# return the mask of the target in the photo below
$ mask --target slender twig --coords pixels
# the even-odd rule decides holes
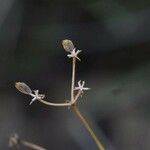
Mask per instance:
[[[73,103],[74,99],[74,91],[75,77],[75,70],[76,62],[76,58],[74,56],[72,59],[72,76],[71,89],[71,103]]]
[[[27,147],[34,150],[48,150],[40,146],[27,141],[22,140],[21,143],[22,144]]]
[[[20,139],[20,138],[17,133],[14,133],[14,134],[10,136],[9,141],[9,147],[12,147],[10,148],[14,147],[18,148],[22,145],[29,148],[33,150],[47,150],[47,149],[40,146],[36,144],[34,144],[30,142]]]
[[[66,103],[54,103],[48,102],[44,100],[40,99],[38,99],[38,101],[44,104],[51,106],[59,106],[57,107],[61,106],[59,107],[64,106],[71,106],[71,104],[69,100],[66,100]],[[68,103],[67,104],[67,102],[68,102]]]
[[[82,93],[83,92],[79,90],[76,95],[72,103],[72,104],[76,103],[79,98],[79,97]]]
[[[75,113],[77,116],[81,121],[91,136],[95,142],[99,150],[105,150],[104,146],[103,145],[98,138],[93,130],[90,126],[86,119],[85,118],[81,113],[75,104],[72,108],[72,109]]]

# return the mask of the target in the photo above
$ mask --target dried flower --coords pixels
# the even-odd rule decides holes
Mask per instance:
[[[70,52],[70,54],[66,55],[70,58],[75,58],[79,60],[80,62],[80,57],[79,59],[78,55],[81,51],[82,50],[77,50],[76,52],[76,48],[74,46],[72,41],[67,39],[66,39],[62,41],[63,48],[68,52]]]
[[[34,90],[34,94],[31,93],[30,95],[33,97],[30,103],[30,106],[34,101],[44,99],[45,97],[45,95],[43,94],[39,94],[39,90]]]
[[[34,101],[44,99],[45,95],[43,94],[39,94],[39,90],[34,90],[32,93],[32,91],[28,85],[27,85],[23,82],[16,82],[15,87],[22,93],[30,95],[32,97],[33,97],[30,103],[30,106]]]
[[[17,149],[21,147],[22,145],[30,149],[37,150],[48,150],[40,146],[30,142],[20,139],[17,133],[14,133],[14,134],[10,136],[9,141],[9,147],[12,148],[17,148]]]
[[[16,88],[21,92],[25,94],[26,94],[30,95],[32,92],[32,91],[28,85],[27,85],[23,82],[16,82],[15,85]]]
[[[82,92],[83,94],[83,90],[90,90],[90,88],[86,87],[84,87],[85,83],[85,81],[81,81],[83,82],[80,81],[82,80],[78,81],[78,87],[74,87],[76,88],[73,90],[78,90]]]
[[[75,51],[75,49],[74,48],[72,52],[71,53],[71,54],[66,55],[70,58],[75,58],[79,60],[80,61],[81,61],[79,57],[78,58],[78,54],[82,51],[80,50]]]
[[[18,135],[19,134],[15,133],[11,136],[10,135],[9,142],[9,147],[17,147],[18,148],[20,144],[20,140]]]
[[[76,49],[75,48],[72,41],[67,39],[66,39],[62,41],[63,48],[68,52],[72,52],[74,50],[72,49]]]

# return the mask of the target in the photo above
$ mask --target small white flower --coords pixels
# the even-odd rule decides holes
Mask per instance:
[[[76,51],[75,47],[71,52],[70,50],[70,54],[66,55],[70,58],[77,58],[80,62],[80,57],[79,59],[78,55],[81,51],[82,50],[78,50]]]
[[[84,90],[90,90],[90,88],[86,87],[84,87],[85,83],[85,81],[81,81],[83,82],[80,81],[82,80],[78,81],[78,87],[74,87],[76,88],[73,90],[78,90],[82,92],[82,94]]]
[[[34,101],[43,99],[45,96],[44,94],[39,94],[39,90],[34,90],[34,92],[33,90],[34,94],[32,93],[29,95],[33,97],[30,103],[30,106]]]

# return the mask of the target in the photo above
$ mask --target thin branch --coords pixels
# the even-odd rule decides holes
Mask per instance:
[[[72,103],[72,104],[76,103],[79,97],[82,93],[82,91],[78,90],[78,92],[75,97]]]
[[[44,100],[40,99],[37,100],[42,103],[50,106],[56,106],[61,107],[65,106],[63,107],[67,106],[71,106],[71,103],[69,101],[70,100],[66,100],[66,103],[54,103],[48,102]],[[68,103],[67,102],[68,101]]]
[[[21,143],[23,145],[31,149],[36,150],[48,150],[38,145],[31,143],[27,141],[22,140]]]
[[[33,150],[47,150],[47,149],[40,146],[36,144],[34,144],[30,142],[20,139],[17,133],[14,133],[14,134],[10,136],[9,141],[9,147],[14,148],[12,147],[18,148],[22,145],[29,148]]]
[[[74,91],[75,77],[75,70],[76,62],[76,58],[74,56],[72,59],[72,76],[71,89],[71,103],[73,103],[74,99]]]
[[[91,136],[95,142],[99,150],[105,150],[104,146],[103,145],[98,138],[93,130],[90,126],[86,119],[85,118],[81,113],[75,104],[72,108],[72,109],[76,114],[83,124]]]
[[[83,92],[79,90],[72,102],[68,100],[66,100],[65,99],[66,103],[53,103],[40,99],[38,99],[38,101],[46,105],[51,106],[61,107],[65,107],[68,106],[66,107],[71,106],[74,104],[75,104],[79,97],[82,93]]]

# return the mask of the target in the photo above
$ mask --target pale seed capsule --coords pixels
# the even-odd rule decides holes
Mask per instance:
[[[62,41],[63,48],[68,52],[72,52],[75,47],[74,46],[72,41],[67,39],[66,39]]]
[[[32,94],[32,91],[28,85],[27,85],[23,82],[17,82],[16,81],[15,86],[21,93],[28,94],[28,95]]]

